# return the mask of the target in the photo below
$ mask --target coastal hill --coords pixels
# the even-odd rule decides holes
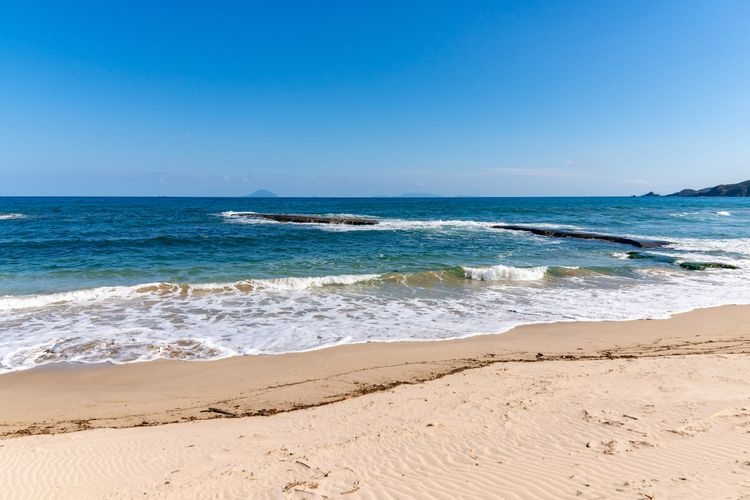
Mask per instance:
[[[717,196],[734,197],[746,197],[750,196],[750,180],[746,180],[746,181],[734,184],[728,184],[705,188],[697,190],[687,189],[682,190],[668,196],[691,197],[713,197]]]
[[[727,184],[695,190],[691,189],[684,189],[678,192],[665,196],[672,197],[750,197],[750,179],[746,181],[734,184]],[[653,192],[650,192],[641,196],[648,197],[661,196]]]
[[[264,189],[260,189],[250,194],[246,195],[246,197],[265,198],[274,198],[278,197],[278,195],[268,190]]]

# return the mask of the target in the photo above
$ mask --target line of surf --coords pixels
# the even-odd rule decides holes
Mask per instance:
[[[435,282],[452,281],[458,283],[465,280],[484,281],[533,281],[543,279],[550,268],[546,266],[522,267],[496,265],[485,267],[460,266],[433,271],[421,271],[410,273],[390,272],[392,273],[269,278],[265,279],[251,279],[225,283],[197,283],[193,284],[181,283],[156,282],[127,286],[112,286],[33,295],[8,295],[0,297],[0,312],[68,304],[88,305],[109,300],[126,300],[135,298],[158,297],[186,298],[203,296],[207,294],[264,292],[297,292],[315,288],[383,283],[398,283],[415,286]]]

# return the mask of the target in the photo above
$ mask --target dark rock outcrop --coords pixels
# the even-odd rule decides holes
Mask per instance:
[[[714,186],[697,190],[689,189],[684,189],[676,193],[668,195],[672,197],[750,197],[750,180],[738,183]]]
[[[640,196],[642,197],[658,197],[662,196],[652,191],[649,192],[643,195]]]
[[[637,252],[639,251],[628,251],[627,254],[628,258],[634,260],[651,260],[666,263],[673,264],[677,262],[677,258],[670,256]]]
[[[604,234],[570,231],[553,229],[537,228],[528,226],[514,225],[494,225],[493,228],[509,230],[530,232],[537,235],[550,237],[569,238],[592,240],[598,240],[635,246],[641,248],[657,248],[667,246],[671,242],[654,240],[638,240],[630,238]]]
[[[731,264],[712,262],[694,262],[686,261],[680,262],[677,257],[673,257],[655,254],[643,253],[636,251],[631,251],[627,253],[629,259],[635,259],[637,260],[646,259],[664,263],[675,264],[684,269],[692,271],[702,271],[708,269],[739,269],[739,267]]]
[[[705,270],[710,268],[723,269],[739,269],[739,267],[734,265],[721,263],[707,262],[682,262],[678,265],[685,269],[695,271],[700,271]]]
[[[269,214],[248,212],[246,213],[237,213],[234,215],[263,219],[289,223],[307,223],[330,224],[359,225],[374,225],[378,224],[378,220],[355,217],[330,217],[309,215],[287,214]]]

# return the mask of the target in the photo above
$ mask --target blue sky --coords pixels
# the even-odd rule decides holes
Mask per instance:
[[[587,1],[533,2],[158,2],[21,2],[0,4],[0,195],[141,195],[234,196],[264,188],[289,196],[365,196],[425,192],[447,195],[617,195],[700,187],[750,178],[750,1]]]

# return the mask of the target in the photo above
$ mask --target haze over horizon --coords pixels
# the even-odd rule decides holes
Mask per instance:
[[[0,195],[242,196],[264,188],[283,196],[396,196],[406,193],[483,196],[632,195],[654,191],[662,193],[743,181],[750,177],[750,28],[750,3],[726,0],[715,2],[472,2],[349,3],[341,2],[196,6],[171,3],[134,5],[75,4],[0,5]]]

